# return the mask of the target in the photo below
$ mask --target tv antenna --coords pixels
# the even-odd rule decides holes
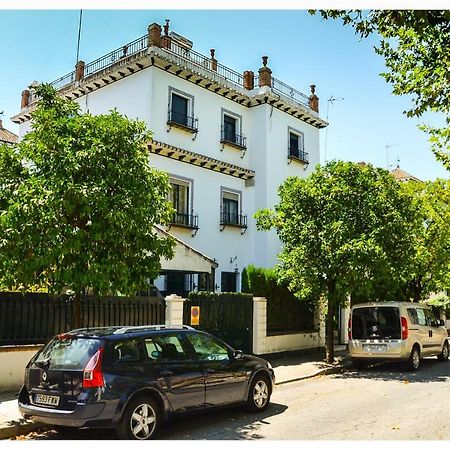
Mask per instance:
[[[396,144],[389,144],[385,146],[386,154],[386,167],[388,171],[389,169],[389,154],[388,149],[395,146],[399,145],[399,143],[394,143]],[[398,160],[399,162],[399,157]]]
[[[326,120],[328,123],[329,111],[329,105],[332,104],[337,101],[342,101],[345,99],[342,97],[335,97],[331,94],[330,97],[327,101],[327,107]],[[327,140],[329,124],[326,128],[325,133],[325,138],[324,157],[324,161],[326,164],[327,158],[326,156],[327,152]]]

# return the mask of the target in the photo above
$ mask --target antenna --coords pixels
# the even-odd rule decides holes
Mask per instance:
[[[82,9],[80,10],[79,21],[78,34],[77,45],[76,64],[78,63],[79,59],[79,54],[80,42],[81,34],[82,18],[82,14],[83,10]]]
[[[336,101],[342,101],[345,99],[342,97],[335,97],[332,95],[330,95],[330,97],[327,101],[327,109],[326,120],[328,123],[329,111],[329,105],[334,103]],[[327,160],[326,156],[327,150],[327,141],[329,124],[326,128],[325,133],[325,139],[324,158],[324,159],[325,164]]]
[[[386,154],[386,167],[388,171],[389,169],[389,158],[388,149],[395,146],[399,145],[399,143],[395,143],[397,144],[390,144],[385,146]]]

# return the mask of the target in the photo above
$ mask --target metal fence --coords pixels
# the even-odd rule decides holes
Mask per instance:
[[[74,312],[73,307],[73,297],[67,296],[52,296],[48,294],[30,293],[26,294],[1,292],[0,297],[0,345],[37,344],[45,342],[54,335],[73,329]],[[123,325],[132,326],[165,323],[165,303],[163,299],[155,297],[100,297],[84,296],[81,301],[81,327],[93,328],[106,326]]]

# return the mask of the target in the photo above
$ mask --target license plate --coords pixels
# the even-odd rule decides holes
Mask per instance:
[[[35,399],[35,403],[37,403],[47,405],[56,406],[59,404],[60,398],[61,397],[55,396],[39,394],[36,394]]]
[[[376,344],[371,344],[369,345],[365,345],[364,348],[365,350],[370,351],[377,351],[375,352],[385,351],[387,350],[387,346],[386,345]]]

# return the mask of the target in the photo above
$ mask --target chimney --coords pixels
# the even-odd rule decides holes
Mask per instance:
[[[148,45],[149,47],[154,46],[161,47],[161,27],[158,23],[154,23],[148,26]]]
[[[215,49],[210,49],[211,59],[211,68],[212,70],[217,72],[217,60],[215,58]]]
[[[243,75],[243,85],[244,89],[250,90],[254,89],[254,72],[252,71],[245,71]]]
[[[161,39],[161,47],[170,49],[171,45],[171,38],[169,35],[169,28],[170,20],[168,19],[165,20],[166,23],[163,28],[164,28],[164,35]]]
[[[83,79],[84,77],[85,62],[81,60],[79,61],[78,61],[75,67],[75,81],[79,81]]]
[[[309,97],[309,99],[308,104],[310,108],[318,113],[319,111],[319,99],[315,92],[316,85],[312,84],[314,85],[310,85],[311,93],[311,94]]]
[[[23,90],[21,96],[22,94],[21,101],[21,108],[24,108],[28,106],[29,102],[30,95],[30,91],[28,90]]]
[[[267,67],[267,63],[268,57],[263,55],[262,59],[263,63],[263,67],[259,69],[259,85],[260,87],[265,86],[271,87],[272,83],[272,73],[271,69]]]

